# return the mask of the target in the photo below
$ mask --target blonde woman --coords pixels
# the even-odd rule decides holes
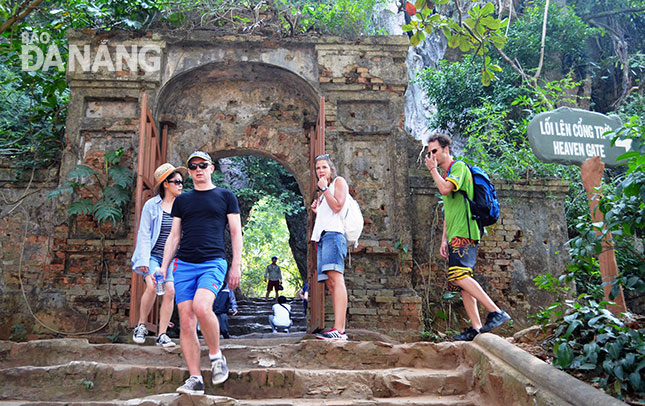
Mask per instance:
[[[348,298],[344,278],[344,263],[347,252],[347,243],[344,233],[344,226],[341,213],[345,213],[345,204],[348,191],[348,185],[344,178],[336,175],[336,169],[328,153],[315,157],[315,169],[318,180],[317,186],[321,192],[311,205],[312,211],[317,214],[311,240],[317,242],[317,282],[325,282],[331,295],[334,314],[334,327],[326,333],[316,334],[317,338],[325,340],[346,341],[348,337],[345,333],[346,314]]]

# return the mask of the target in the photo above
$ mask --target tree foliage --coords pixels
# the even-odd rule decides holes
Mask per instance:
[[[439,30],[448,40],[448,47],[457,48],[462,52],[478,56],[480,65],[481,81],[484,86],[488,86],[493,80],[497,80],[496,72],[502,71],[500,66],[492,62],[489,51],[493,49],[501,50],[505,45],[507,40],[502,30],[509,23],[508,19],[498,18],[495,14],[495,6],[490,2],[482,6],[476,4],[468,10],[463,9],[460,1],[438,0],[431,2],[424,0],[417,0],[414,6],[408,6],[408,14],[412,11],[413,15],[410,23],[403,26],[403,30],[412,33],[410,40],[411,45],[415,46],[425,39],[427,35]],[[448,9],[451,5],[456,8],[457,15],[454,19],[448,16]]]
[[[271,263],[271,256],[278,256],[278,264],[281,268],[285,290],[281,293],[290,296],[294,296],[296,292],[302,285],[299,272],[289,246],[289,233],[284,216],[285,207],[280,200],[270,196],[265,196],[254,205],[249,218],[243,229],[244,235],[244,248],[242,256],[242,266],[244,276],[241,283],[242,292],[248,296],[264,296],[266,289],[266,283],[264,277],[266,266]]]
[[[254,156],[237,156],[230,158],[238,168],[243,168],[243,175],[247,180],[241,187],[232,185],[226,181],[226,175],[219,171],[214,172],[213,183],[232,189],[238,198],[241,211],[242,219],[248,219],[252,209],[256,203],[268,196],[273,198],[278,203],[285,216],[298,213],[305,209],[302,195],[295,179],[282,165],[273,159]]]

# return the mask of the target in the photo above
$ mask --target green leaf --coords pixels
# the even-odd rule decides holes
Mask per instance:
[[[625,355],[625,356],[620,362],[624,369],[628,370],[632,369],[632,367],[635,363],[635,354],[633,353],[629,353]]]
[[[85,165],[77,165],[74,170],[70,171],[67,176],[67,179],[73,180],[74,179],[80,180],[81,178],[88,177],[95,175],[96,173],[93,169]]]
[[[629,381],[634,391],[640,391],[641,389],[641,384],[642,380],[641,375],[637,372],[633,372],[629,374]]]
[[[459,47],[460,51],[465,52],[471,49],[472,47],[472,45],[470,41],[467,37],[463,36],[459,36]]]
[[[459,44],[460,36],[455,34],[456,35],[453,35],[447,36],[448,42],[448,46],[451,48],[456,48]]]
[[[606,373],[612,373],[613,367],[613,362],[609,360],[605,360],[602,365],[603,369]]]
[[[620,358],[623,345],[619,342],[612,342],[614,343],[610,343],[606,346],[606,350],[613,360],[616,360]]]
[[[572,350],[566,342],[559,345],[556,352],[557,356],[558,365],[559,365],[563,368],[567,368],[571,363],[573,361],[574,355]]]
[[[74,189],[69,185],[64,185],[52,191],[48,196],[49,199],[66,194],[70,194],[73,193]]]
[[[493,4],[489,2],[485,4],[485,5],[481,10],[481,15],[484,16],[488,15],[494,12],[495,9]]]
[[[93,213],[99,223],[104,223],[108,221],[112,221],[115,225],[122,217],[122,213],[120,209],[104,201],[98,201],[94,207],[94,211]]]
[[[496,30],[499,29],[500,25],[501,25],[499,20],[491,16],[488,16],[481,19],[481,23],[486,27],[492,30]]]
[[[104,156],[105,160],[108,165],[117,165],[120,160],[124,152],[123,148],[120,148],[116,150],[112,150],[105,152]]]
[[[103,192],[104,192],[105,200],[111,202],[113,205],[118,206],[125,205],[130,199],[130,194],[129,189],[122,187],[118,185],[111,185],[113,186],[106,187]]]
[[[81,199],[71,204],[67,211],[71,215],[81,215],[83,214],[88,215],[92,214],[93,209],[94,205],[92,201],[87,199]]]
[[[489,86],[491,83],[491,77],[490,73],[486,70],[482,70],[481,75],[481,82],[483,86]]]
[[[118,165],[119,166],[114,166],[110,168],[109,173],[110,176],[114,182],[116,184],[125,188],[126,188],[132,185],[134,180],[132,171],[128,168]]]
[[[416,46],[420,43],[419,38],[416,34],[416,33],[410,37],[410,42],[411,46]]]
[[[563,336],[564,338],[568,338],[573,332],[575,329],[583,324],[582,321],[578,320],[574,320],[569,326]]]

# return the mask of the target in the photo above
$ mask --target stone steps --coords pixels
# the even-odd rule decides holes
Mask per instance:
[[[345,369],[350,370],[396,368],[431,368],[441,365],[459,366],[462,362],[462,343],[434,343],[420,342],[405,344],[391,344],[374,341],[329,342],[321,340],[271,335],[275,338],[252,340],[222,340],[222,348],[231,369],[251,369],[260,367],[283,368]],[[7,341],[0,341],[0,369],[11,367],[59,365],[72,361],[99,361],[112,364],[127,365],[184,366],[180,348],[166,349],[153,345],[115,344],[91,344],[85,339],[54,339],[18,343]],[[202,368],[208,368],[207,351],[202,339]]]
[[[232,337],[244,336],[255,333],[268,334],[272,333],[268,318],[272,313],[272,305],[278,302],[272,299],[267,301],[262,298],[249,298],[238,301],[238,313],[234,316],[229,317],[229,332]],[[288,298],[291,308],[291,312],[293,325],[289,332],[306,332],[306,319],[301,299],[295,298]]]
[[[417,343],[395,345],[378,342],[329,342],[313,339],[288,338],[260,340],[224,340],[235,344],[223,344],[222,349],[228,361],[231,376],[223,385],[210,385],[210,373],[206,346],[202,347],[202,372],[206,382],[206,396],[179,395],[173,391],[189,376],[179,348],[165,349],[160,347],[123,344],[90,344],[84,339],[47,340],[22,343],[0,342],[0,406],[73,404],[102,405],[210,405],[214,404],[242,406],[315,405],[437,405],[479,406],[477,395],[473,393],[473,370],[463,362],[459,346],[451,343],[439,344]]]
[[[97,401],[60,401],[43,402],[37,401],[0,401],[0,406],[127,406],[139,405],[178,406],[188,405],[195,406],[210,406],[214,405],[223,406],[477,406],[481,403],[469,396],[426,396],[390,398],[352,399],[306,399],[294,398],[247,400],[239,400],[227,397],[206,395],[200,396],[194,396],[169,393],[167,394],[155,395],[144,398],[125,400]]]
[[[334,399],[339,398],[348,399],[385,398],[427,395],[443,396],[466,395],[470,389],[469,378],[472,374],[472,369],[462,368],[457,370],[397,369],[365,370],[311,370],[263,368],[247,370],[231,370],[229,378],[225,383],[217,387],[207,384],[207,393],[243,399],[300,398]],[[189,376],[186,368],[106,364],[86,361],[73,361],[67,364],[41,367],[19,367],[0,370],[0,399],[6,399],[68,401],[112,399],[128,399],[148,396],[160,393],[172,393]],[[203,369],[202,373],[206,381],[210,381],[210,369]]]
[[[182,395],[173,391],[189,376],[179,349],[121,344],[91,344],[85,339],[48,340],[19,343],[0,341],[0,406],[90,405],[99,406],[125,405],[158,406],[317,406],[442,406],[571,405],[600,406],[619,406],[623,403],[524,352],[501,337],[487,333],[478,336],[473,342],[393,344],[373,341],[328,342],[314,339],[272,334],[268,338],[223,340],[222,349],[228,361],[231,376],[223,385],[211,386],[207,349],[202,343],[201,366],[206,383],[205,396]]]

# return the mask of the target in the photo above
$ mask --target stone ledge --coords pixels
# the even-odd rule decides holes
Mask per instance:
[[[477,336],[473,342],[468,344],[471,350],[465,352],[470,356],[473,363],[479,364],[482,356],[488,359],[491,364],[502,364],[501,369],[493,367],[495,374],[503,375],[504,383],[508,380],[515,381],[522,377],[524,381],[537,385],[537,391],[532,391],[527,385],[511,385],[527,392],[519,395],[528,397],[539,396],[544,398],[559,399],[564,402],[557,404],[564,404],[594,406],[618,406],[626,404],[618,400],[556,368],[544,362],[510,343],[503,338],[488,332]],[[511,389],[505,384],[505,391]],[[486,380],[490,376],[485,376],[482,381]]]

